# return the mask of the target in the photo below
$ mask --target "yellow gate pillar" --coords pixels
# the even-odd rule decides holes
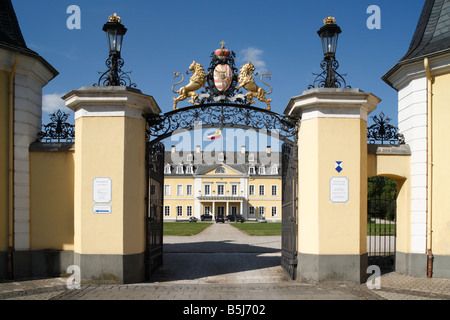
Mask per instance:
[[[79,268],[82,282],[101,282],[124,283],[144,281],[145,233],[145,122],[142,113],[161,113],[153,97],[142,94],[139,90],[126,87],[110,87],[86,87],[72,91],[63,97],[68,107],[75,112],[75,126],[76,130],[75,145],[74,244],[74,263]]]
[[[367,233],[367,115],[375,109],[380,99],[371,94],[355,89],[316,88],[306,91],[301,95],[291,99],[284,113],[301,117],[298,140],[298,159],[299,169],[298,190],[299,194],[298,219],[298,280],[310,282],[335,281],[346,281],[356,283],[363,283],[367,277],[367,251],[366,247]]]

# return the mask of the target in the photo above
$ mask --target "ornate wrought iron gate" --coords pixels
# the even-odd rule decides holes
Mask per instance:
[[[297,236],[298,232],[297,223],[298,190],[297,185],[298,178],[297,167],[297,147],[288,143],[284,143],[282,147],[282,254],[281,265],[293,281],[296,279],[297,263]]]
[[[146,231],[146,241],[145,262],[146,278],[148,281],[151,275],[163,262],[163,199],[164,177],[163,166],[164,168],[164,144],[147,142],[146,145],[146,170],[147,174],[146,209],[145,223]]]

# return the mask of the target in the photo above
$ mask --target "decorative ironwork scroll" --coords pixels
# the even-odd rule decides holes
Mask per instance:
[[[397,145],[405,144],[405,140],[403,134],[398,133],[398,128],[388,123],[392,120],[382,112],[377,116],[372,116],[374,124],[368,127],[367,134],[367,140],[369,144],[386,144]]]
[[[147,121],[147,139],[150,141],[159,141],[168,137],[175,131],[181,129],[191,130],[198,126],[205,128],[229,127],[232,128],[254,128],[258,130],[262,130],[273,131],[277,130],[280,140],[284,140],[295,141],[297,134],[297,119],[292,117],[280,115],[274,112],[252,106],[234,104],[232,103],[212,103],[188,107],[169,112],[161,115],[149,114],[144,115]]]
[[[43,130],[38,133],[38,141],[42,141],[44,138],[46,142],[50,142],[54,141],[61,142],[62,140],[66,142],[72,142],[75,137],[75,125],[68,123],[67,120],[70,115],[59,110],[54,113],[50,115],[50,120],[53,121],[46,125],[43,125]]]
[[[120,86],[137,87],[137,85],[131,81],[131,79],[128,74],[132,71],[127,72],[121,71],[125,61],[121,58],[114,55],[110,55],[110,56],[105,63],[108,69],[108,70],[103,73],[99,72],[101,75],[98,81],[94,86]]]
[[[333,58],[327,57],[321,62],[320,66],[323,69],[323,73],[318,74],[313,73],[316,77],[313,84],[309,85],[307,89],[317,88],[315,87],[322,88],[351,88],[347,85],[343,76],[346,76],[346,74],[341,75],[336,71],[339,67],[339,62]]]

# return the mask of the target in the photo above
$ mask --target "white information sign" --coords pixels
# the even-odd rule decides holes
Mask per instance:
[[[93,182],[93,199],[95,203],[107,203],[111,202],[112,198],[112,180],[109,178],[95,178]]]
[[[334,177],[330,179],[330,201],[333,203],[344,203],[348,202],[349,198],[349,180],[345,177]]]
[[[93,212],[99,214],[108,214],[112,212],[112,207],[109,205],[94,205],[93,208]]]

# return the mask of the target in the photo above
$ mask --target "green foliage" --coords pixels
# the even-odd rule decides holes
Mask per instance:
[[[257,223],[247,222],[245,223],[232,223],[231,225],[237,228],[251,236],[276,236],[281,235],[281,223]]]
[[[368,218],[369,222],[372,218],[376,218],[395,221],[396,209],[397,185],[395,180],[385,177],[373,177],[368,179]]]
[[[164,222],[163,227],[163,235],[180,236],[189,236],[194,235],[202,231],[211,225],[213,223],[199,223],[179,222]]]

